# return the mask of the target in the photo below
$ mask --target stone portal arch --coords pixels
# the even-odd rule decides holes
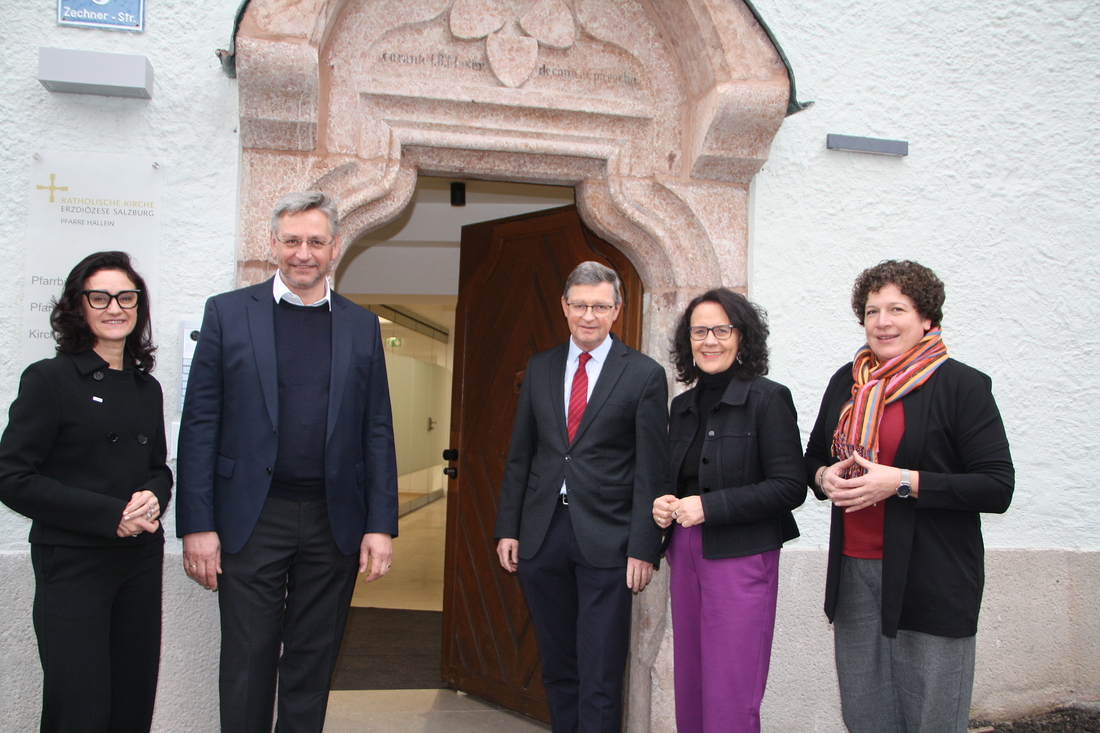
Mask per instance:
[[[710,285],[746,286],[748,183],[767,158],[770,144],[787,111],[790,83],[783,59],[743,0],[252,0],[243,16],[235,43],[243,153],[238,281],[244,284],[270,275],[265,233],[270,203],[285,190],[319,188],[339,196],[347,242],[390,221],[409,203],[418,173],[573,186],[584,221],[630,257],[647,288],[643,330],[646,349],[659,359],[673,320],[684,300]],[[653,689],[672,685],[667,669],[664,590],[638,604],[631,676],[630,729],[659,731],[670,721],[671,696],[649,696]]]

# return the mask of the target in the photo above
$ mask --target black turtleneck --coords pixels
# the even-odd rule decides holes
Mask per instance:
[[[732,368],[719,373],[713,374],[702,372],[695,390],[695,396],[699,419],[695,436],[685,455],[678,478],[678,497],[699,495],[699,468],[709,415],[716,409],[727,387],[733,378]]]

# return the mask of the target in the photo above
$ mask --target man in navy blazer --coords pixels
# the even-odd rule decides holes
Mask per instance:
[[[191,368],[180,430],[176,514],[178,535],[183,538],[185,573],[206,588],[219,591],[222,642],[220,675],[221,725],[223,733],[270,733],[278,685],[278,732],[322,733],[330,685],[358,569],[368,583],[388,572],[397,528],[397,476],[388,385],[378,317],[330,290],[327,278],[340,252],[336,202],[321,192],[288,193],[277,203],[272,217],[271,248],[279,270],[273,280],[209,298]]]
[[[658,560],[662,533],[652,520],[651,507],[667,474],[667,380],[662,366],[609,335],[621,307],[621,286],[616,272],[596,262],[584,262],[569,275],[561,304],[572,335],[569,342],[531,357],[523,380],[500,497],[495,533],[499,561],[506,570],[518,573],[532,617],[554,733],[615,733],[621,729],[623,676],[629,641],[632,595],[647,587]]]

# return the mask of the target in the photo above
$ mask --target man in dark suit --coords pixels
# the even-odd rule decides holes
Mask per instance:
[[[654,499],[660,495],[667,470],[667,384],[664,370],[655,361],[608,336],[621,308],[621,285],[615,272],[597,262],[584,262],[570,274],[561,304],[572,335],[568,343],[531,357],[523,380],[501,492],[495,533],[499,560],[506,571],[518,572],[534,625],[554,733],[607,733],[621,730],[623,677],[629,641],[632,596],[647,587],[657,562],[661,538],[650,512]]]
[[[397,528],[396,464],[387,378],[378,317],[330,290],[327,278],[340,252],[336,203],[323,193],[315,191],[285,195],[274,207],[270,245],[279,271],[272,280],[209,299],[190,372],[179,438],[177,532],[183,539],[185,572],[207,589],[220,590],[221,634],[220,696],[222,733],[270,733],[278,684],[277,732],[322,733],[331,679],[358,570],[368,583],[388,572]]]

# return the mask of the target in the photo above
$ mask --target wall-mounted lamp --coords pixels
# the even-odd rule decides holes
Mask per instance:
[[[48,91],[56,92],[151,99],[153,87],[153,67],[146,56],[40,47],[38,61],[38,80]]]
[[[902,157],[908,155],[908,141],[842,135],[838,134],[827,134],[827,149]]]
[[[462,207],[466,205],[466,186],[464,182],[455,181],[450,184],[450,202],[452,207]]]

